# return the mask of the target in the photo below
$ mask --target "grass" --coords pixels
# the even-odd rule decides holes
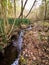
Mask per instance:
[[[17,25],[17,26],[21,23],[25,24],[29,24],[30,22],[30,20],[28,19],[22,18],[24,19],[17,18],[15,21],[15,25]],[[9,18],[8,20],[10,24],[13,24],[14,20],[13,18]]]
[[[20,18],[16,18],[15,22],[17,22],[14,24],[18,25],[20,23],[29,24],[30,22],[30,20],[25,18],[21,19]],[[13,24],[14,20],[14,18],[8,18],[9,23],[12,24]],[[0,22],[3,22],[3,19],[0,19]]]

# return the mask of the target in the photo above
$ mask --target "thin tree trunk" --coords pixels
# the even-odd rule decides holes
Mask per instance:
[[[23,0],[21,0],[21,18],[23,18]]]
[[[6,5],[4,9],[4,31],[7,37],[8,30],[9,32],[9,27],[8,16],[8,0],[6,0]]]
[[[2,17],[3,13],[3,9],[2,4],[2,0],[0,0],[0,6],[1,4],[0,9],[1,15],[0,13],[0,18],[3,19],[3,15]],[[4,34],[2,27],[1,23],[2,24],[1,22],[0,22],[1,34]]]
[[[47,5],[46,0],[45,1],[45,11],[44,16],[44,20],[46,20],[47,9]]]
[[[26,0],[24,5],[23,9],[23,11],[25,7],[28,0]]]
[[[9,41],[10,37],[11,35],[10,35],[12,32],[14,28],[16,17],[16,0],[14,0],[14,21],[10,31],[8,35],[7,36],[9,37],[8,39]]]
[[[35,4],[36,0],[35,0],[30,10],[26,16],[25,15],[25,19],[30,13]]]
[[[24,5],[23,8],[23,12],[24,10],[28,0],[26,0]],[[22,10],[21,12],[18,18],[20,18],[21,14],[22,16]]]
[[[2,9],[1,4],[1,0],[0,1],[0,18],[2,18]]]
[[[13,18],[16,18],[16,0],[14,0],[14,15],[15,17]]]

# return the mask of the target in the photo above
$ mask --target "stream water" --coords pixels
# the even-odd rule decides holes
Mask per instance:
[[[19,53],[18,52],[18,57],[16,59],[11,65],[19,65],[19,58],[21,54],[22,42],[23,42],[24,30],[21,30],[19,36],[18,35],[18,40],[16,44],[16,40],[14,41],[13,42],[13,47],[14,45],[17,49]],[[33,28],[30,26],[25,30],[29,30]]]

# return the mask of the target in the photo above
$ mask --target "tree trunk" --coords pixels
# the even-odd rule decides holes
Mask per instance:
[[[28,0],[26,0],[24,6],[23,7],[23,11],[24,11],[26,4]],[[21,14],[22,16],[22,10],[21,12],[18,18],[20,18]]]
[[[44,20],[46,20],[47,9],[47,5],[46,0],[45,1],[45,11],[44,16]]]
[[[25,19],[30,13],[35,4],[36,0],[35,0],[30,10],[26,16],[25,15]]]
[[[21,18],[23,18],[23,0],[21,0]]]
[[[14,28],[16,19],[16,0],[14,0],[14,21],[10,31],[9,32],[7,36],[9,37],[8,40],[9,40],[11,35],[10,35],[12,32]]]
[[[1,17],[1,0],[0,1],[0,19]]]
[[[16,0],[14,0],[14,18],[16,18]]]

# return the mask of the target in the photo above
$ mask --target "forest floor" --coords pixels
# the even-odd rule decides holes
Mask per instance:
[[[42,28],[41,26],[38,25],[36,26],[35,24],[34,27],[30,30],[25,32],[24,37],[23,36],[22,61],[21,62],[23,63],[21,65],[23,65],[24,63],[26,63],[26,65],[49,65],[49,35],[48,34],[49,34],[49,29],[48,28],[47,29],[46,28],[44,29],[44,28]],[[48,30],[47,30],[48,29]]]
[[[20,57],[20,65],[49,65],[49,23],[47,22],[42,23],[41,21],[40,23],[35,23],[30,25],[32,25],[32,29],[31,30],[26,30],[23,37],[23,47],[22,47],[22,52]],[[6,53],[7,55],[6,58],[2,61],[3,62],[3,64],[1,62],[0,65],[7,65],[7,63],[9,63],[9,61],[11,61],[11,57],[13,62],[13,55],[15,59],[15,55],[17,54],[15,52],[16,52],[15,48],[12,47],[11,45],[10,48],[8,49],[7,53]],[[12,49],[14,49],[13,51]],[[5,61],[6,63],[4,63]],[[10,64],[8,64],[8,65],[10,65]],[[8,61],[7,61],[8,58]],[[24,27],[26,27],[24,26]],[[9,51],[9,50],[11,50]],[[11,52],[9,53],[9,52]],[[16,29],[16,28],[15,28]],[[17,31],[18,32],[18,31]],[[15,51],[14,51],[15,50]],[[14,53],[15,53],[15,54]],[[14,55],[13,54],[14,54]],[[6,61],[5,60],[6,60]],[[4,61],[4,62],[3,61]]]

